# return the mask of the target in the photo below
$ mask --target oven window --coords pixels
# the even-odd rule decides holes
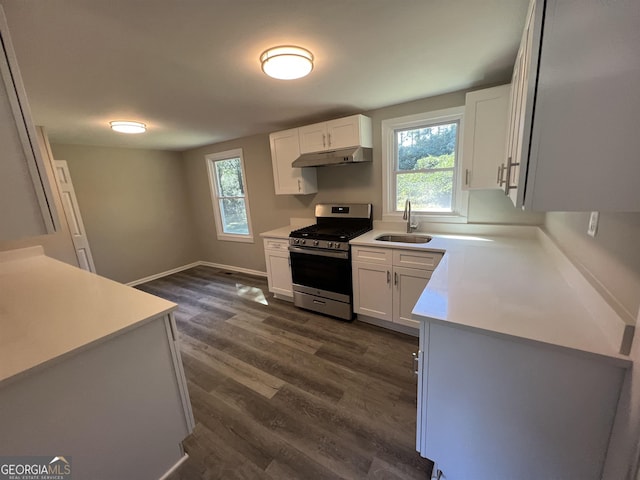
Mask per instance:
[[[292,277],[293,283],[304,286],[346,295],[351,296],[352,288],[351,263],[349,259],[334,258],[295,252],[290,252]]]

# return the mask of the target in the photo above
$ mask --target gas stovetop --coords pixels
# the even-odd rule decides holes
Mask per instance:
[[[372,229],[372,204],[317,204],[316,209],[316,216],[317,224],[302,228],[290,233],[290,245],[317,248],[344,250],[349,250],[348,241]]]

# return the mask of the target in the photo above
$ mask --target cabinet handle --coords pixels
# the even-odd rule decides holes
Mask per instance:
[[[413,359],[413,366],[414,374],[418,375],[419,373],[418,366],[418,362],[420,355],[421,352],[419,350],[418,353],[412,353]]]
[[[469,186],[469,169],[465,169],[465,185],[468,186]]]
[[[326,135],[324,134],[322,135],[323,141],[323,146],[325,149],[327,145],[326,144]]]
[[[505,181],[503,179],[505,166],[503,162],[498,168],[497,184],[501,187],[504,185]]]
[[[394,272],[394,285],[398,285],[398,276],[397,272]]]
[[[300,193],[301,189],[301,181],[299,178],[297,181],[298,186],[298,190]]]
[[[328,146],[331,147],[331,135],[332,134],[328,133]]]
[[[391,271],[387,270],[387,284],[390,284],[391,279],[390,276],[390,272]]]
[[[506,168],[505,195],[507,195],[508,196],[511,189],[516,189],[518,185],[511,185],[511,171],[512,167],[515,167],[520,165],[520,163],[513,163],[512,161],[512,157],[508,157]]]

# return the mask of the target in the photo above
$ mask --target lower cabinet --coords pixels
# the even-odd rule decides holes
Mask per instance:
[[[361,247],[353,246],[352,250],[353,268],[354,310],[357,314],[417,329],[420,323],[411,318],[411,312],[443,254],[434,252],[371,247]]]
[[[468,330],[421,320],[418,365],[417,451],[435,462],[436,474],[441,470],[441,478],[449,480],[483,480],[508,479],[531,480],[546,478],[593,480],[602,478],[609,440],[625,371],[623,367],[609,361],[556,347],[530,342],[526,343],[507,336],[492,336],[485,332]]]
[[[288,251],[288,240],[279,238],[264,238],[265,257],[268,279],[269,291],[279,298],[290,300],[293,298],[292,281],[289,252]]]
[[[174,315],[170,313],[133,326],[126,331],[87,345],[79,350],[62,356],[45,367],[28,372],[0,386],[0,423],[2,427],[0,450],[3,454],[28,455],[65,455],[72,463],[73,479],[158,479],[183,457],[182,441],[194,429],[194,421],[178,345]],[[60,478],[55,475],[45,478]]]

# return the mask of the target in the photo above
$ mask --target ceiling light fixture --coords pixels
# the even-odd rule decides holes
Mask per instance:
[[[110,125],[112,129],[117,132],[129,134],[137,134],[146,132],[146,126],[144,123],[129,121],[111,121]]]
[[[312,53],[304,48],[293,46],[279,46],[267,50],[261,54],[260,59],[264,73],[274,78],[279,79],[288,80],[300,78],[306,76],[312,71],[314,58]]]

